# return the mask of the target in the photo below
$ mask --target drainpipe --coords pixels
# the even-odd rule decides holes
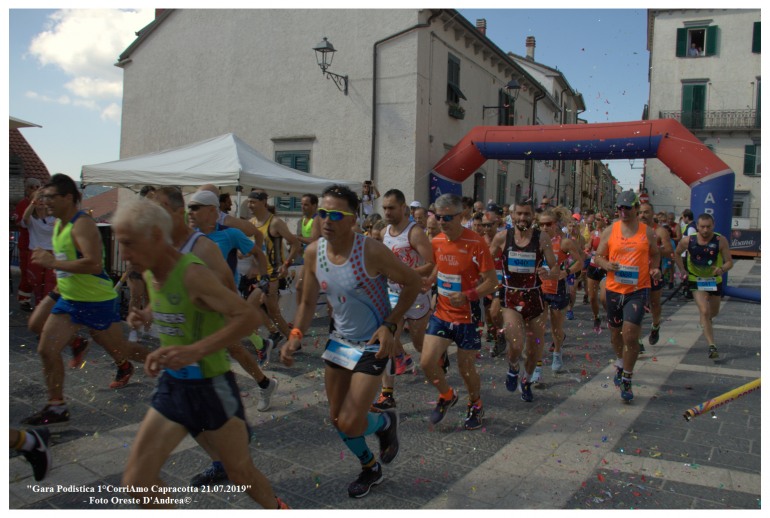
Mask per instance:
[[[560,198],[560,179],[565,170],[565,163],[563,159],[560,162],[559,172],[557,173],[556,187],[557,203]],[[565,113],[565,109],[563,103],[563,96],[565,92],[569,90],[569,88],[564,88],[560,94],[559,101],[560,111],[561,109],[560,118],[560,125],[564,125]]]
[[[537,125],[536,113],[537,115],[537,103],[546,97],[545,92],[539,89],[539,93],[535,95],[533,104],[532,121],[533,125]],[[534,161],[531,159],[529,159],[530,175],[530,196],[535,202],[534,197]]]
[[[573,174],[573,189],[572,204],[573,208],[574,208],[576,201],[576,178],[577,174],[576,170],[577,168],[575,162],[575,170]],[[579,114],[583,113],[586,110],[579,110],[577,111],[576,112],[576,118],[575,123],[577,123],[577,119]],[[582,200],[581,202],[581,209],[582,207]]]
[[[375,173],[376,142],[377,114],[377,47],[381,44],[401,36],[407,33],[417,29],[430,27],[433,20],[440,15],[441,10],[434,10],[432,15],[429,18],[426,23],[420,23],[379,40],[374,43],[373,48],[373,69],[372,80],[373,84],[372,105],[372,120],[371,143],[370,170],[370,176],[369,180],[376,185],[374,181]]]

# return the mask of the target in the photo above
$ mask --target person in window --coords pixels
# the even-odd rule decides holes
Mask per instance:
[[[690,48],[688,51],[688,56],[691,57],[699,57],[701,54],[700,50],[697,45],[696,43],[692,43]]]
[[[362,194],[360,198],[360,202],[362,214],[365,217],[373,213],[373,201],[381,196],[375,185],[369,180],[363,182],[362,190]]]

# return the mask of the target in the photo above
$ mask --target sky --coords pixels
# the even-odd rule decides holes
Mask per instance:
[[[122,70],[114,66],[120,53],[134,41],[136,32],[152,20],[154,10],[16,9],[7,10],[9,25],[9,115],[43,127],[22,129],[23,134],[52,173],[65,173],[79,180],[81,165],[119,160]],[[646,49],[646,9],[552,9],[534,10],[512,9],[457,9],[473,24],[478,17],[487,19],[487,35],[501,50],[526,55],[525,40],[530,34],[536,38],[535,61],[563,71],[571,87],[583,94],[587,110],[579,116],[588,122],[614,122],[639,120],[648,97],[647,71],[649,54]],[[643,161],[608,161],[611,170],[623,188],[637,188]]]

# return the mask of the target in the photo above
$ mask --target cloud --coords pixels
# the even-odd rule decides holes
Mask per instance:
[[[24,94],[27,98],[44,102],[56,103],[58,104],[67,105],[72,103],[72,101],[67,95],[62,95],[57,98],[53,98],[33,91],[28,91]]]
[[[85,77],[81,76],[75,78],[64,85],[65,88],[76,96],[84,98],[120,98],[122,91],[122,81],[111,81],[101,78]]]
[[[101,115],[102,120],[114,121],[119,123],[121,116],[121,106],[116,103],[112,103],[102,110]]]

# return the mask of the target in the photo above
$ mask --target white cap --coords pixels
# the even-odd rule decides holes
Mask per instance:
[[[421,208],[422,206],[420,202],[415,200],[410,203],[410,207],[413,208]]]
[[[200,190],[193,193],[189,200],[188,205],[192,204],[196,204],[208,206],[219,206],[219,200],[217,195],[207,190]]]

